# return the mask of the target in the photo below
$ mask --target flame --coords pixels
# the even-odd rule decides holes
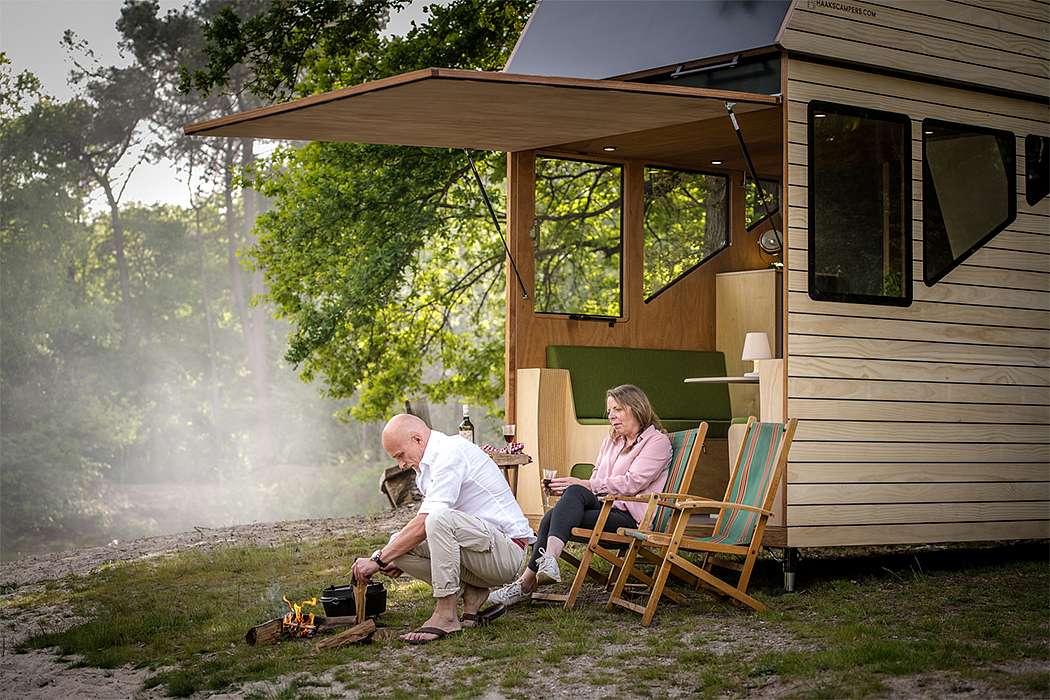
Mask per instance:
[[[298,604],[294,604],[283,595],[283,599],[289,606],[292,611],[285,615],[282,622],[284,631],[294,637],[307,637],[312,636],[315,629],[313,613],[303,614],[302,607],[307,605],[311,606],[315,606],[317,602],[316,597]]]

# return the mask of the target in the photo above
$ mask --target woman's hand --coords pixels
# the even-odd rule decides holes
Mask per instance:
[[[589,481],[570,476],[552,479],[551,484],[551,495],[561,495],[569,486],[578,484],[589,490],[590,486]]]

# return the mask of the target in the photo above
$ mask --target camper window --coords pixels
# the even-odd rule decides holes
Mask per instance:
[[[759,190],[754,181],[745,174],[744,184],[745,198],[745,227],[749,232],[771,216],[778,212],[780,208],[780,185],[778,181],[759,179],[762,191],[765,196],[765,203],[759,199]]]
[[[616,165],[537,156],[535,180],[535,225],[530,235],[534,235],[535,312],[617,318],[622,317],[622,168]]]
[[[923,121],[923,277],[927,286],[932,286],[1010,224],[1016,218],[1015,137],[1011,132],[993,130],[927,119]]]
[[[816,101],[809,103],[808,118],[809,154],[809,296],[816,300],[906,306],[911,304],[911,192],[910,119],[905,115]]]
[[[644,286],[645,302],[650,301],[705,261],[728,245],[728,178],[724,176],[646,166],[644,177]]]

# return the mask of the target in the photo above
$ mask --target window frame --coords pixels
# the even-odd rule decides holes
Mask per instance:
[[[970,125],[933,118],[924,118],[921,124],[922,131],[923,239],[923,281],[927,287],[933,287],[1016,220],[1017,208],[1016,175],[1017,177],[1016,138],[1011,131]],[[928,274],[927,262],[931,259],[927,245],[932,246],[927,229],[928,197],[937,195],[932,179],[932,174],[927,157],[927,133],[932,125],[969,133],[988,135],[995,137],[1006,137],[1013,147],[1008,149],[1010,163],[1003,163],[1013,172],[1008,172],[1006,177],[1008,214],[1003,221],[957,257],[953,257],[953,261],[935,274]]]
[[[619,168],[619,192],[620,198],[619,219],[619,244],[620,248],[618,302],[618,315],[606,315],[567,311],[542,311],[536,309],[536,302],[538,298],[535,260],[533,266],[533,314],[548,317],[559,317],[574,320],[585,320],[606,321],[611,324],[625,321],[628,317],[626,297],[627,269],[626,260],[627,250],[626,211],[627,163],[618,160],[583,157],[571,157],[558,153],[536,151],[533,157],[533,212],[534,220],[538,221],[538,216],[535,208],[538,197],[536,182],[537,163],[540,159],[614,167]],[[532,250],[535,255],[539,241],[535,239]]]
[[[642,164],[643,181],[647,168],[724,178],[726,185],[726,191],[725,242],[718,249],[685,270],[676,277],[662,286],[651,295],[643,297],[643,303],[648,304],[706,263],[730,247],[732,227],[731,216],[731,199],[730,191],[733,185],[733,178],[725,173],[711,172],[651,163]],[[642,283],[644,288],[646,258],[645,253],[645,242],[646,236],[644,194],[643,195],[642,230],[641,235],[642,257]]]
[[[814,300],[856,304],[903,307],[909,307],[913,301],[913,244],[914,228],[913,213],[914,179],[912,175],[912,118],[907,114],[820,100],[811,100],[807,106],[807,129],[808,257],[807,288],[809,297]],[[903,137],[901,145],[901,169],[902,275],[901,286],[903,294],[897,297],[879,295],[824,291],[817,289],[816,220],[815,214],[817,185],[816,180],[814,131],[816,114],[820,112],[886,122],[899,125],[903,128]]]

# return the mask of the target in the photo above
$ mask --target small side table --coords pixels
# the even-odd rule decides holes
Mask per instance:
[[[533,462],[531,456],[522,453],[514,454],[510,454],[495,452],[486,452],[490,457],[503,472],[511,488],[513,495],[517,496],[518,473],[520,466]]]

